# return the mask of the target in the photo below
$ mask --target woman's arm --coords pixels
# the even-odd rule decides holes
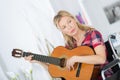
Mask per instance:
[[[102,45],[99,45],[94,48],[95,52],[95,55],[85,56],[74,56],[68,59],[67,62],[66,66],[68,69],[69,71],[71,68],[74,69],[73,66],[76,62],[82,63],[93,64],[104,64],[106,60],[106,50],[105,46],[101,44]]]
[[[77,62],[85,63],[92,64],[104,64],[106,60],[106,51],[105,46],[101,45],[98,46],[94,48],[95,52],[95,55],[87,56],[77,56],[76,61]]]

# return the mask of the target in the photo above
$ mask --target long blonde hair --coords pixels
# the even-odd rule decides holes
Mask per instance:
[[[78,21],[73,15],[66,11],[62,10],[61,11],[60,10],[54,18],[53,21],[57,28],[60,26],[58,25],[60,20],[61,20],[61,18],[66,16],[69,17],[74,18],[72,19],[76,20],[76,22],[79,28],[80,29],[84,31],[92,30],[94,29],[90,27],[79,23]],[[73,43],[74,39],[74,38],[65,34],[62,33],[64,37],[65,41],[65,44],[70,47],[67,48],[72,49],[76,46],[74,46],[74,41]]]

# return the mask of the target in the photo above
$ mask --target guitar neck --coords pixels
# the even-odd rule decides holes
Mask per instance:
[[[62,64],[60,64],[64,62],[60,62],[64,60],[59,58],[47,56],[31,53],[27,52],[23,52],[23,57],[31,55],[35,55],[31,58],[34,60],[40,61],[43,62],[52,64],[60,66],[64,65]]]

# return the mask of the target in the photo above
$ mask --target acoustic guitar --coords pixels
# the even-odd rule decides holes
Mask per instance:
[[[51,76],[55,78],[61,77],[62,78],[66,80],[91,80],[92,72],[93,74],[94,65],[92,64],[80,63],[76,63],[74,66],[74,70],[72,70],[68,71],[66,68],[66,60],[71,57],[76,55],[77,56],[83,56],[90,55],[94,55],[94,52],[90,47],[86,46],[82,46],[75,48],[71,50],[69,50],[62,46],[59,46],[55,48],[52,53],[51,56],[40,55],[38,54],[27,52],[25,52],[19,49],[13,49],[12,53],[12,57],[13,56],[18,58],[27,56],[32,55],[34,55],[32,59],[47,63],[49,63],[48,70]]]

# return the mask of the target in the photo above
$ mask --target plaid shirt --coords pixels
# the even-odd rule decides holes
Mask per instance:
[[[97,46],[102,44],[103,46],[104,44],[104,42],[102,36],[100,32],[96,30],[91,30],[93,31],[88,30],[85,35],[85,39],[82,41],[81,46],[89,46],[93,48],[93,49]],[[77,46],[77,42],[74,40],[73,39],[74,48],[78,47]],[[69,49],[69,45],[65,45],[65,47]]]
[[[81,45],[91,46],[91,47],[95,48],[97,46],[102,44],[103,46],[104,44],[104,43],[101,33],[96,30],[92,30],[94,31],[87,31],[85,35],[85,39],[83,41]]]
[[[92,46],[93,50],[96,46],[100,45],[104,45],[104,43],[101,33],[96,30],[92,31],[88,31],[85,35],[85,37],[86,37],[82,43],[82,45],[91,46]],[[110,77],[113,73],[113,72],[110,68],[109,70],[105,72],[105,76],[108,77]],[[109,63],[107,60],[104,64],[101,64],[101,68],[105,66],[105,65]],[[100,76],[99,75],[98,80],[102,80],[102,77]],[[107,48],[106,50],[106,57],[107,55]]]

